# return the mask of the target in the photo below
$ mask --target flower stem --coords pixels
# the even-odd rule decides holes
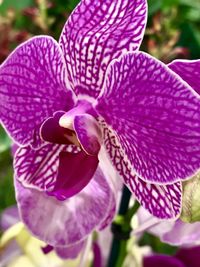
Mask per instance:
[[[112,230],[113,234],[114,234],[110,253],[108,261],[107,267],[121,267],[123,263],[126,253],[127,241],[128,241],[131,230],[130,222],[132,217],[136,212],[139,207],[139,203],[137,202],[136,201],[133,207],[129,209],[129,202],[131,197],[131,193],[128,188],[124,185],[121,201],[119,210],[118,215],[116,219],[113,223],[112,226]]]

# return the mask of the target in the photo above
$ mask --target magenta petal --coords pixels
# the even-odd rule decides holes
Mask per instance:
[[[153,215],[157,217],[162,219],[175,218],[180,214],[181,210],[181,206],[182,196],[181,198],[182,190],[182,186],[180,182],[177,182],[173,184],[165,185],[161,185],[148,183],[139,178],[134,172],[127,159],[120,147],[116,138],[111,129],[110,131],[105,125],[103,126],[104,132],[104,137],[105,147],[114,165],[127,186],[128,186],[130,190],[143,207],[149,211]]]
[[[100,0],[96,1],[92,0],[82,0],[81,2],[73,12],[66,24],[60,38],[60,44],[64,54],[67,66],[68,76],[72,86],[77,94],[88,95],[95,98],[98,96],[103,84],[106,70],[108,65],[113,59],[117,58],[123,53],[127,51],[134,51],[138,49],[142,40],[146,24],[147,10],[147,5],[146,0],[136,0],[132,1],[128,0]]]
[[[176,73],[185,81],[199,94],[200,94],[200,84],[199,80],[200,74],[200,60],[176,60],[172,62],[167,66],[171,69]]]
[[[109,183],[108,178],[103,175],[102,171],[98,168],[93,178],[87,186],[79,193],[73,197],[68,199],[65,201],[59,201],[49,196],[45,193],[31,188],[24,188],[17,180],[17,176],[15,182],[16,196],[21,217],[28,228],[34,235],[48,244],[57,247],[62,247],[72,245],[86,238],[93,230],[98,228],[104,220],[110,210],[111,203],[114,193]]]
[[[64,259],[75,259],[84,248],[86,242],[85,240],[80,242],[79,242],[73,245],[66,247],[56,247],[54,248],[58,256]]]
[[[74,136],[75,136],[75,132],[69,129],[64,128],[59,125],[59,119],[66,113],[62,111],[58,111],[52,115],[54,116],[49,118],[42,124],[42,125],[40,129],[40,134],[42,139],[45,141],[56,144],[71,144],[73,143],[69,140]]]
[[[186,267],[182,261],[172,256],[159,254],[155,254],[155,255],[144,257],[143,263],[143,267],[176,267]]]
[[[68,110],[72,107],[74,102],[71,91],[67,89],[65,62],[64,64],[62,53],[57,43],[53,38],[46,36],[39,36],[31,39],[20,46],[16,49],[0,67],[0,119],[11,136],[17,143],[24,145],[38,141],[38,134],[39,128],[42,122],[56,111],[59,110]]]
[[[54,186],[52,190],[48,191],[48,195],[55,196],[59,200],[64,200],[78,193],[89,183],[93,176],[97,168],[99,162],[98,157],[92,156],[88,156],[83,150],[77,153],[61,152],[59,156],[59,165],[58,172]]]
[[[102,141],[102,133],[97,121],[90,115],[89,114],[85,114],[83,115],[79,115],[75,116],[74,121],[74,129],[78,138],[80,143],[87,154],[95,156],[96,155],[97,155],[100,150]]]
[[[153,183],[166,184],[178,181],[178,180],[188,178],[198,171],[200,164],[200,100],[197,94],[177,75],[162,63],[147,54],[140,52],[128,53],[112,63],[107,74],[107,80],[98,101],[96,108],[99,113],[113,130],[113,133],[116,137],[120,149],[133,172],[145,181]]]
[[[200,248],[200,246],[196,246],[198,247],[186,248],[182,248],[176,253],[175,257],[184,263],[186,267],[199,267],[200,263],[199,265]]]

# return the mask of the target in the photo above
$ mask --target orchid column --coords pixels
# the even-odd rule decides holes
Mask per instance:
[[[101,230],[111,222],[116,210],[116,198],[118,186],[121,182],[119,175],[138,201],[151,213],[160,218],[176,218],[181,212],[181,181],[189,178],[200,168],[200,104],[199,97],[191,87],[169,68],[154,58],[138,50],[142,40],[146,24],[147,10],[146,0],[97,0],[82,0],[64,26],[59,42],[48,36],[38,36],[31,39],[16,49],[0,67],[0,120],[19,148],[15,156],[15,181],[16,195],[22,219],[32,233],[52,246],[62,249],[77,244],[81,247],[84,243],[86,238],[94,229]]]

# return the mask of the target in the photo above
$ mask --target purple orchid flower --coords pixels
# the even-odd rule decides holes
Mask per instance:
[[[74,11],[65,25],[58,43],[49,36],[39,36],[31,39],[17,48],[0,67],[0,118],[9,134],[20,147],[14,157],[16,194],[21,216],[25,223],[34,234],[52,246],[66,246],[82,240],[94,229],[101,229],[111,221],[115,208],[115,191],[111,182],[115,171],[111,173],[112,165],[116,169],[139,202],[154,215],[160,218],[171,218],[179,215],[181,206],[181,181],[193,175],[200,168],[200,105],[199,96],[176,74],[165,65],[143,52],[138,52],[146,24],[147,6],[146,0],[103,0],[96,1],[82,0]],[[113,165],[105,163],[108,154]]]

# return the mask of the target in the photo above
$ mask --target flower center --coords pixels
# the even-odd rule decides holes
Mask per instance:
[[[73,144],[77,146],[82,148],[88,155],[97,155],[101,147],[102,139],[102,135],[101,130],[98,123],[93,115],[95,114],[92,107],[90,103],[86,101],[81,101],[76,107],[67,112],[62,111],[58,111],[53,114],[53,117],[48,118],[42,125],[40,131],[41,138],[45,141],[52,143],[59,144]]]

